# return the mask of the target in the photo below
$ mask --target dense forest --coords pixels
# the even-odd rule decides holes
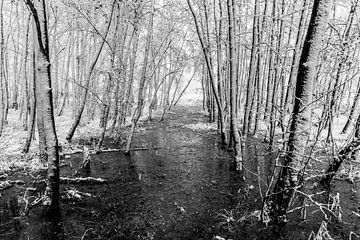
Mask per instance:
[[[360,113],[359,109],[360,87],[360,25],[358,0],[82,0],[0,0],[0,239],[302,239],[360,239],[360,164],[358,157],[360,146]]]

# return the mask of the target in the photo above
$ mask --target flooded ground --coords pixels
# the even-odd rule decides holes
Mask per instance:
[[[216,130],[204,128],[196,128],[196,124],[206,122],[207,118],[196,107],[189,110],[179,108],[174,112],[168,113],[166,119],[160,123],[142,123],[136,133],[129,157],[120,151],[102,153],[91,156],[91,168],[88,176],[106,179],[108,183],[94,184],[62,184],[61,191],[74,189],[87,194],[78,200],[63,198],[61,205],[61,221],[57,223],[46,222],[43,217],[41,207],[32,208],[24,217],[24,196],[40,196],[44,183],[33,178],[40,174],[20,173],[9,178],[23,180],[26,184],[18,184],[11,188],[1,192],[0,204],[0,239],[189,239],[307,239],[312,231],[318,231],[323,215],[313,209],[309,209],[309,215],[317,215],[301,222],[297,211],[291,216],[293,220],[285,226],[266,226],[258,223],[258,214],[268,179],[271,174],[276,153],[267,153],[265,145],[255,139],[248,139],[244,147],[245,171],[238,173],[234,169],[231,153],[221,145]],[[339,191],[345,199],[346,206],[342,209],[347,223],[330,223],[329,228],[335,239],[348,239],[351,231],[359,233],[358,225],[360,218],[351,215],[351,211],[360,206],[358,189],[356,183],[351,187],[343,182],[337,182],[333,191]],[[82,161],[82,154],[76,154],[62,160],[63,166],[61,170],[61,176],[73,176]],[[108,143],[107,148],[120,147],[115,144]],[[26,189],[32,186],[31,195]],[[354,234],[351,239],[357,239]]]

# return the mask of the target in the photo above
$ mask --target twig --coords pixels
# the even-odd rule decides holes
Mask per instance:
[[[83,240],[86,235],[88,231],[93,230],[93,228],[88,228],[90,229],[87,229],[84,233],[81,238],[81,240]]]

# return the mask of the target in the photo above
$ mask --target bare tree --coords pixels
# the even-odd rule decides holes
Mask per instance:
[[[280,222],[285,220],[287,208],[294,193],[298,185],[298,176],[301,169],[302,159],[304,155],[306,143],[309,133],[309,128],[311,113],[311,109],[308,105],[312,102],[313,85],[316,75],[316,65],[317,59],[324,37],[325,30],[327,25],[329,12],[331,7],[331,0],[320,0],[314,2],[311,18],[304,45],[302,50],[296,84],[295,101],[293,110],[286,156],[278,179],[275,185],[272,195],[265,199],[265,214],[268,214],[271,220],[275,222]]]
[[[37,114],[42,116],[43,126],[46,142],[46,151],[48,162],[47,184],[46,189],[44,203],[48,217],[54,218],[59,217],[59,202],[60,198],[59,189],[59,164],[58,141],[55,127],[53,103],[51,83],[51,77],[49,51],[49,45],[47,25],[46,3],[45,0],[33,0],[35,1],[25,0],[33,16],[34,22],[36,29],[36,73],[37,77],[36,80],[38,104],[37,109]]]

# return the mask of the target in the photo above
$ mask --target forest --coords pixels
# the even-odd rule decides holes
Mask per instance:
[[[0,0],[0,239],[210,239],[219,240],[242,239],[304,239],[309,240],[360,239],[360,33],[359,0],[64,0]]]

